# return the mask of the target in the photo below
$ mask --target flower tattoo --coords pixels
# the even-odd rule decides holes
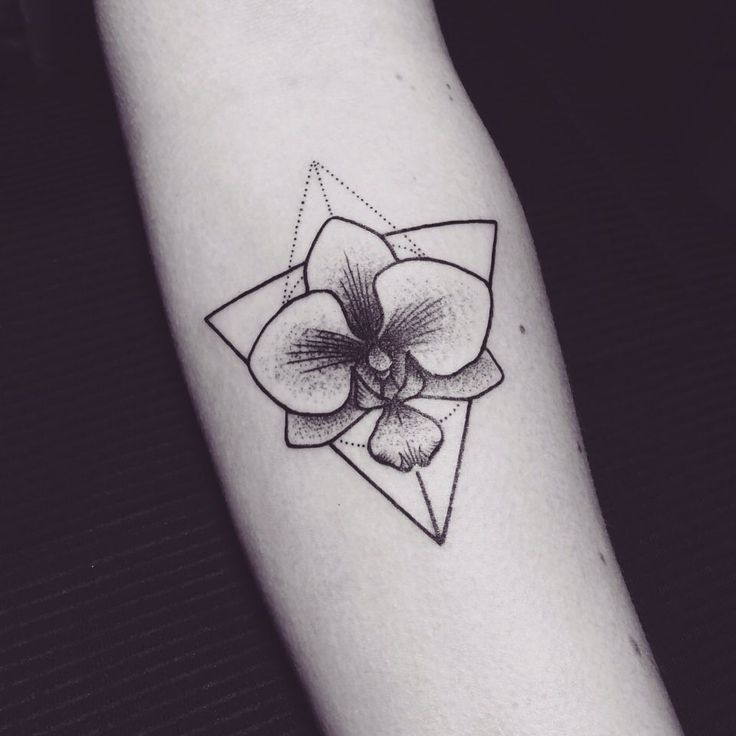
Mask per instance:
[[[205,317],[205,322],[247,366],[255,383],[285,414],[284,439],[288,448],[329,448],[438,545],[446,541],[474,400],[500,385],[505,377],[488,348],[493,306],[491,289],[498,223],[491,219],[446,220],[400,229],[326,166],[315,160],[309,165],[292,236],[287,269],[230,299]],[[348,497],[355,491],[351,485],[332,490]]]
[[[366,449],[376,461],[404,472],[428,466],[444,440],[441,425],[432,417],[407,403],[416,398],[470,399],[485,393],[498,378],[491,358],[484,348],[491,317],[491,295],[487,283],[472,273],[449,263],[421,258],[399,260],[384,237],[362,225],[337,217],[326,220],[305,260],[305,294],[287,303],[263,329],[250,354],[250,368],[259,386],[287,411],[290,421],[301,430],[290,433],[291,444],[332,441],[367,412],[375,412],[377,420]]]

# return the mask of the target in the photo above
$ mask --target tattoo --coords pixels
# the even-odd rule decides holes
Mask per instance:
[[[285,442],[290,448],[330,447],[436,543],[445,543],[473,401],[501,384],[504,374],[487,347],[492,313],[491,287],[497,224],[491,219],[445,221],[399,229],[327,167],[316,161],[309,166],[294,229],[287,270],[235,297],[209,314],[204,320],[247,365],[258,387],[285,411]]]

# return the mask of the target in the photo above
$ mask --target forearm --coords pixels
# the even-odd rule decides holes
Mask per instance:
[[[158,273],[180,356],[239,531],[329,734],[673,734],[679,733],[622,582],[599,513],[530,236],[504,167],[451,69],[430,6],[417,2],[222,5],[173,3],[99,3],[103,34],[116,84]],[[380,458],[380,481],[354,471],[351,452],[369,452],[373,435],[351,439],[347,433],[318,448],[290,448],[284,441],[285,394],[246,363],[254,346],[237,324],[240,313],[259,322],[253,344],[272,315],[310,288],[299,270],[280,282],[277,299],[235,314],[235,321],[214,321],[215,332],[202,319],[231,298],[307,259],[309,246],[329,215],[345,216],[383,235],[402,228],[447,221],[496,220],[492,328],[487,344],[506,377],[472,402],[459,475],[451,471],[447,498],[428,519],[408,518],[374,488],[396,472],[403,481],[435,463],[434,454],[404,473]],[[386,236],[397,261],[413,258],[460,262],[473,277],[483,273],[494,239],[468,263],[449,246],[411,236]],[[440,433],[423,441],[438,458],[462,428],[435,417]],[[454,396],[449,411],[464,415],[468,404]],[[381,319],[388,320],[388,303],[401,289],[385,295]],[[364,415],[381,416],[389,401]],[[422,391],[432,382],[422,367]],[[387,324],[375,328],[376,345]],[[321,197],[322,218],[312,205]]]

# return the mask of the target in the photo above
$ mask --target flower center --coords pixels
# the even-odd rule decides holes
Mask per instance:
[[[368,363],[371,368],[380,374],[383,374],[391,368],[392,360],[388,354],[377,345],[374,345],[370,350],[368,354]]]

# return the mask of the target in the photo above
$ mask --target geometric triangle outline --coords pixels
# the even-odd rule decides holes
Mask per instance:
[[[228,308],[279,280],[281,306],[304,291],[303,262],[315,234],[328,217],[338,216],[365,224],[384,235],[399,259],[427,256],[425,248],[433,252],[453,242],[455,250],[442,254],[440,259],[456,263],[476,272],[491,285],[496,251],[497,222],[489,219],[456,220],[400,229],[331,171],[314,160],[309,166],[292,240],[288,270],[240,294],[206,316],[205,321],[247,365],[249,350],[242,347],[251,341],[247,335],[241,335],[237,346],[230,337],[235,323],[227,324]],[[436,459],[426,468],[406,474],[387,468],[396,476],[412,476],[419,499],[412,497],[410,503],[400,503],[391,491],[375,481],[362,467],[348,442],[353,427],[330,445],[335,452],[425,534],[439,545],[443,545],[447,537],[462,461],[472,401],[460,401],[464,406],[464,416],[459,416],[461,427],[454,430],[456,454],[449,466],[444,462],[444,495],[437,492],[437,466],[431,468]],[[466,227],[453,229],[453,235],[459,233],[469,238],[467,247],[457,248],[457,237],[447,237],[450,228],[461,225]],[[424,398],[422,410],[433,415],[426,402],[438,404],[445,400]],[[472,226],[478,226],[474,234],[470,232]],[[490,225],[493,229],[491,234],[487,229]],[[366,450],[364,457],[371,457]],[[340,448],[337,443],[344,440]],[[273,302],[273,292],[269,298]]]

